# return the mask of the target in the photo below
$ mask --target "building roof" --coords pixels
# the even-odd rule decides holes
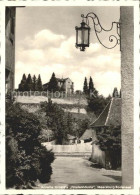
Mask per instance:
[[[80,140],[84,140],[88,139],[92,137],[92,130],[91,129],[87,129],[84,133],[80,138]]]
[[[109,126],[121,126],[121,98],[112,98],[110,102],[107,105],[103,111],[99,116],[90,126],[90,127],[94,127]]]
[[[59,79],[61,78],[56,78],[58,82],[64,82],[69,78],[63,78]]]
[[[63,78],[59,79],[61,78],[56,78],[58,82],[62,82],[63,83],[68,79],[70,78]],[[44,84],[42,85],[44,86],[48,86],[49,82],[48,82]]]

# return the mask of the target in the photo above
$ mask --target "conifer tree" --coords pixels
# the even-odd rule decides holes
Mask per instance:
[[[84,85],[83,88],[83,92],[86,94],[88,94],[88,89],[87,78],[85,77]]]
[[[98,92],[94,86],[94,84],[92,78],[90,76],[89,85],[89,91],[88,89],[89,93],[90,96],[98,97]]]
[[[55,76],[55,73],[53,73],[51,78],[49,82],[48,90],[52,92],[56,92],[58,89],[58,84],[57,80]]]
[[[41,78],[40,73],[38,76],[37,83],[36,87],[38,91],[42,91],[43,89]]]
[[[26,76],[27,75],[23,74],[22,79],[19,85],[19,91],[25,91],[26,89],[25,90],[26,80]]]
[[[89,85],[89,93],[94,91],[94,87],[92,78],[90,76]]]
[[[32,79],[32,85],[33,83],[32,88],[33,89],[31,90],[36,91],[37,85],[37,80],[35,74]]]
[[[120,99],[121,97],[121,88],[120,90]]]
[[[30,74],[29,73],[26,81],[26,87],[25,87],[27,91],[31,91],[30,90],[32,91],[33,90],[32,85],[32,79]]]
[[[119,95],[117,87],[115,87],[113,91],[112,97],[115,97],[113,98],[118,97],[119,97]]]
[[[27,75],[23,74],[23,78],[22,79],[25,84],[26,81],[26,76]]]

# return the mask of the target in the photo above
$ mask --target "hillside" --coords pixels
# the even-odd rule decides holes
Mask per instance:
[[[48,101],[48,97],[42,96],[17,96],[16,99],[17,102],[22,103],[38,103],[46,101]],[[74,105],[72,104],[87,105],[87,103],[86,99],[85,99],[80,100],[80,103],[78,98],[69,97],[71,98],[68,97],[66,98],[61,99],[63,98],[53,98],[52,100],[54,103],[61,104]]]

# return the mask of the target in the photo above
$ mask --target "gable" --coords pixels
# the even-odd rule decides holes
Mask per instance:
[[[69,83],[72,84],[72,82],[70,78],[67,78],[65,81],[65,83]]]

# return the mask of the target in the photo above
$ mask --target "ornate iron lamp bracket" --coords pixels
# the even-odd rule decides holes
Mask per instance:
[[[102,27],[98,18],[96,14],[92,12],[88,13],[85,17],[83,13],[81,16],[82,18],[86,20],[86,24],[89,25],[89,18],[91,18],[92,19],[95,32],[96,36],[98,40],[101,45],[108,49],[112,49],[116,47],[118,45],[120,45],[120,51],[121,49],[121,44],[120,29],[120,22],[112,22],[112,24],[111,28],[107,30]],[[116,24],[117,35],[112,34],[110,35],[109,36],[109,42],[112,42],[113,44],[113,46],[109,47],[108,47],[101,42],[98,35],[100,33],[103,31],[108,32],[112,31],[114,24]]]

